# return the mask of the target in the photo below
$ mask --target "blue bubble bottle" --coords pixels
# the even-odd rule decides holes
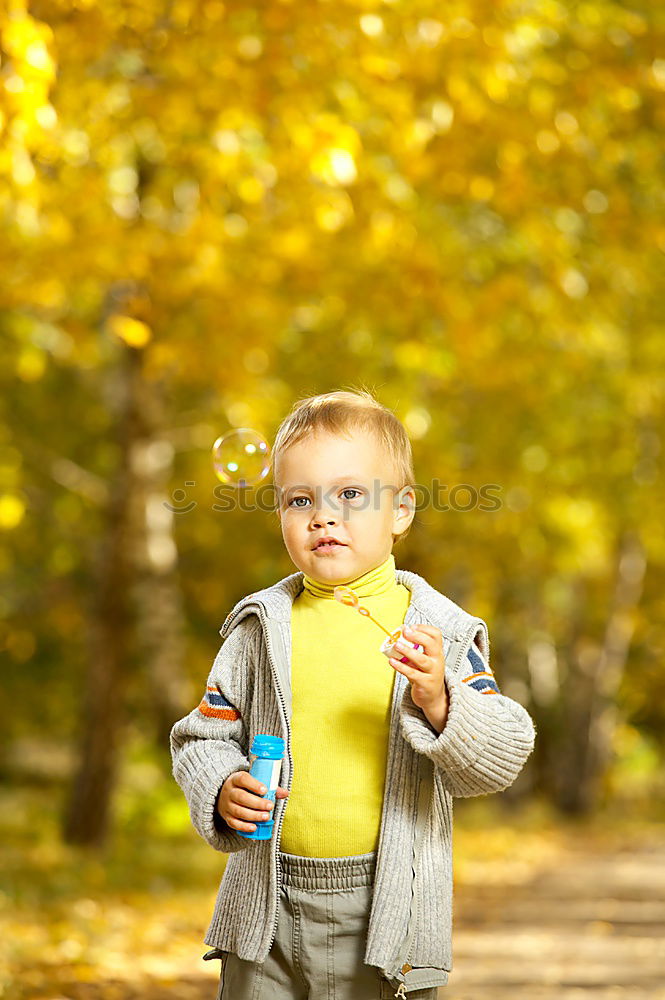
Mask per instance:
[[[276,802],[276,790],[278,786],[285,746],[284,738],[267,734],[255,734],[250,753],[252,761],[250,774],[269,790],[262,798]],[[235,831],[249,840],[266,841],[271,839],[274,822],[274,808],[269,819],[256,822],[256,832]]]

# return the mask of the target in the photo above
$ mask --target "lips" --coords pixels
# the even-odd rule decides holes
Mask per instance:
[[[313,547],[313,551],[326,550],[330,550],[339,547],[347,547],[332,536],[327,536],[317,541]]]

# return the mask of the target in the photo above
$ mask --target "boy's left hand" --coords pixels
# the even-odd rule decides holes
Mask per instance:
[[[415,650],[408,642],[398,641],[395,648],[410,661],[406,664],[393,657],[388,658],[391,665],[405,676],[411,682],[411,696],[415,705],[421,709],[435,730],[440,733],[445,725],[448,713],[449,698],[445,682],[445,661],[442,634],[436,627],[424,624],[419,624],[414,627],[404,626],[403,632],[405,639],[422,645],[423,650]]]

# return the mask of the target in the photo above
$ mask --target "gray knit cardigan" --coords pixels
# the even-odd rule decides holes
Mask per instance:
[[[452,965],[452,797],[481,795],[508,788],[517,777],[534,746],[536,728],[523,706],[504,694],[468,683],[469,651],[478,650],[491,674],[487,623],[458,606],[415,573],[397,569],[395,579],[412,593],[404,623],[433,625],[442,631],[446,664],[445,678],[450,700],[448,719],[440,736],[411,698],[409,681],[399,672],[395,672],[383,804],[372,902],[364,961],[379,968],[403,992],[446,984]],[[210,718],[196,708],[174,725],[171,734],[172,771],[188,802],[194,827],[213,848],[229,854],[205,943],[249,961],[265,962],[276,933],[282,872],[278,853],[282,819],[288,800],[276,800],[272,841],[254,842],[243,838],[214,813],[219,788],[234,771],[250,769],[249,750],[256,732],[283,736],[287,746],[279,784],[290,789],[293,771],[290,737],[291,700],[290,667],[292,602],[304,587],[300,571],[238,601],[220,630],[223,641],[206,683],[217,703],[228,707],[228,719]]]

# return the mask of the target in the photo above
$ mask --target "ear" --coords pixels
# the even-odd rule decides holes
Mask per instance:
[[[394,496],[393,505],[392,532],[396,536],[403,534],[411,524],[414,518],[416,509],[416,502],[415,491],[412,486],[405,486]]]

